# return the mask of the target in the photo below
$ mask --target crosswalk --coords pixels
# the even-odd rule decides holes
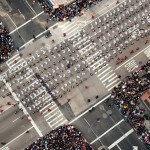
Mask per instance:
[[[9,147],[5,147],[0,150],[10,150],[10,148]]]
[[[7,59],[6,63],[10,69],[14,69],[15,70],[16,69],[17,70],[23,67],[23,66],[27,66],[27,62],[22,58],[18,55],[20,54],[18,53],[16,54],[8,60]]]
[[[57,128],[57,127],[62,125],[68,123],[68,121],[61,112],[58,107],[55,103],[55,101],[54,103],[53,101],[49,103],[41,109],[40,108],[40,112],[44,117],[49,126],[53,129]]]
[[[138,66],[135,60],[134,59],[130,61],[125,65],[125,68],[129,71],[127,72],[131,72],[134,71],[137,67],[138,69]]]
[[[108,91],[112,90],[112,88],[116,87],[114,86],[120,83],[120,80],[117,75],[111,67],[110,67],[107,63],[104,67],[98,70],[97,69],[97,73],[96,71],[95,73],[99,79]]]
[[[149,59],[150,57],[150,49],[148,49],[144,51],[144,53]]]
[[[66,22],[59,26],[60,30],[61,28],[62,33],[66,33],[66,34],[68,38],[75,34],[79,29],[79,25],[75,22]]]

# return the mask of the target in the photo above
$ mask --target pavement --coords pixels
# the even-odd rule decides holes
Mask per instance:
[[[23,146],[31,144],[34,139],[43,135],[62,124],[72,123],[76,127],[81,130],[84,136],[93,146],[96,149],[104,145],[111,149],[132,149],[132,146],[138,146],[140,150],[145,148],[136,136],[134,132],[124,121],[116,109],[108,107],[105,102],[110,95],[111,89],[130,73],[140,68],[150,57],[150,49],[149,44],[144,42],[149,38],[149,35],[140,38],[141,34],[145,34],[146,30],[139,35],[134,34],[139,40],[130,37],[130,42],[134,41],[133,45],[122,40],[121,51],[114,46],[116,41],[111,41],[111,47],[107,42],[109,35],[106,31],[105,26],[101,27],[103,31],[98,30],[98,24],[101,24],[99,20],[104,20],[107,16],[120,10],[116,8],[123,9],[121,6],[131,5],[131,1],[126,2],[122,0],[118,6],[110,1],[101,4],[101,10],[97,7],[86,12],[83,16],[75,18],[72,22],[56,23],[57,24],[50,23],[49,29],[53,35],[48,38],[42,37],[45,25],[43,20],[39,26],[35,31],[38,38],[34,40],[32,37],[34,27],[31,27],[33,20],[39,22],[38,17],[42,15],[43,19],[43,12],[37,12],[36,6],[32,6],[33,11],[26,1],[23,1],[24,7],[28,7],[29,15],[21,6],[21,1],[17,3],[9,1],[9,5],[16,11],[19,7],[20,13],[20,17],[24,18],[22,22],[15,25],[10,34],[15,35],[16,43],[20,41],[19,47],[24,48],[20,51],[17,51],[6,63],[1,66],[2,71],[0,84],[1,90],[0,96],[4,98],[10,96],[14,101],[20,103],[19,107],[28,115],[22,119],[17,119],[16,115],[22,116],[21,110],[17,115],[11,112],[14,107],[12,107],[3,114],[8,113],[7,117],[13,115],[16,124],[16,128],[12,126],[8,128],[12,133],[18,127],[18,131],[11,136],[6,136],[7,131],[2,132],[1,136],[7,143],[8,149],[22,149],[16,144],[20,139]],[[135,17],[119,23],[118,27],[122,28],[122,23],[126,28],[126,24],[131,26],[131,22]],[[111,34],[112,38],[117,34],[118,41],[122,39],[118,35],[119,28],[112,29],[116,32]],[[145,28],[148,23],[142,24],[140,18],[137,18],[140,28]],[[122,59],[125,55],[129,58],[117,65],[118,58]],[[31,134],[29,139],[23,136],[29,128]],[[7,120],[2,116],[2,124],[8,124]],[[99,32],[103,32],[101,40],[97,39]],[[75,64],[66,69],[68,62]],[[110,47],[114,48],[108,54],[105,49],[111,49]],[[91,19],[91,14],[95,16],[95,20]],[[20,40],[17,39],[19,33],[21,36]],[[89,112],[94,106],[96,108],[91,112]],[[141,49],[136,50],[139,44]],[[24,123],[27,128],[21,127]],[[13,14],[19,15],[19,11]],[[63,37],[63,33],[66,33],[66,37]],[[15,24],[18,22],[13,18]],[[125,44],[127,44],[127,48],[124,49]],[[113,112],[111,116],[107,113]],[[139,15],[143,15],[139,10]],[[134,53],[129,52],[134,49]],[[111,55],[113,60],[109,60]],[[142,3],[148,3],[147,0]],[[115,23],[120,21],[115,20]],[[143,12],[147,15],[146,11]],[[101,49],[97,48],[98,45]],[[34,14],[34,10],[37,14]],[[111,32],[111,29],[107,29]],[[120,74],[121,78],[118,77]],[[129,32],[133,29],[131,28]]]

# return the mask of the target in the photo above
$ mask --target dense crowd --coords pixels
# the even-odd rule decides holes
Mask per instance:
[[[9,59],[10,54],[11,54],[14,49],[14,45],[13,40],[9,34],[9,32],[5,26],[1,23],[0,24],[0,63],[8,59]]]
[[[132,126],[139,137],[144,143],[149,150],[150,150],[150,131],[145,127],[144,122],[144,121],[149,119],[149,115],[146,110],[143,106],[145,106],[140,104],[140,98],[143,93],[149,88],[150,88],[150,61],[148,61],[146,65],[142,66],[139,70],[126,77],[119,85],[114,88],[112,92],[111,99],[114,100],[114,103],[120,111],[123,116],[124,116],[126,121]]]
[[[74,126],[70,125],[63,125],[65,126],[60,126],[60,127],[54,130],[53,130],[49,133],[43,137],[38,139],[37,141],[33,143],[24,150],[93,150],[92,148],[83,137],[82,138],[81,132],[78,131]]]
[[[55,8],[55,9],[49,5],[49,3],[45,0],[38,0],[38,1],[40,5],[49,16],[50,18],[50,20],[59,21],[69,20],[70,22],[75,16],[79,16],[82,15],[82,11],[90,8],[95,5],[101,1],[103,0],[76,0],[65,6],[60,6],[59,8]]]

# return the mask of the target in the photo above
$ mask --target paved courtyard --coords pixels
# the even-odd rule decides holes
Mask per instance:
[[[46,133],[46,131],[51,130],[63,124],[72,123],[82,131],[86,138],[96,149],[101,146],[104,145],[112,149],[124,149],[125,146],[130,150],[134,144],[143,150],[143,146],[139,141],[132,129],[127,125],[115,109],[111,108],[113,116],[109,116],[103,102],[109,97],[113,87],[120,83],[121,80],[130,73],[138,69],[150,58],[149,33],[150,20],[149,11],[149,1],[147,0],[140,1],[134,0],[130,1],[122,1],[109,11],[103,14],[96,14],[94,18],[80,28],[75,21],[57,24],[56,30],[55,28],[50,29],[52,36],[48,39],[43,37],[34,41],[22,51],[17,51],[6,63],[6,65],[1,66],[2,73],[1,71],[0,91],[1,89],[0,95],[2,98],[11,97],[18,105],[16,109],[20,108],[26,116],[24,116],[26,120],[30,120],[34,130],[33,137],[41,136]],[[86,109],[93,107],[93,104],[96,104],[96,111],[89,114],[88,110],[81,118],[78,118]],[[13,28],[12,33],[13,34],[17,32],[21,33],[18,28]],[[29,16],[24,16],[31,19],[35,15],[33,11]],[[31,33],[30,38],[27,37],[24,43],[32,39],[32,30]],[[100,122],[96,120],[98,119],[100,114],[105,114],[101,117]],[[23,31],[27,33],[23,28],[19,28]],[[63,33],[67,33],[65,37],[63,37]],[[23,116],[22,111],[18,110],[18,111]],[[5,137],[5,132],[1,134]],[[39,31],[40,35],[43,31]],[[60,37],[56,36],[60,33]],[[56,41],[60,41],[58,45]],[[126,135],[122,139],[122,135]],[[31,28],[25,25],[24,27]],[[23,123],[28,125],[28,122]],[[114,136],[114,139],[109,138]],[[78,119],[72,120],[77,117]],[[22,130],[27,130],[26,128]],[[117,142],[113,144],[116,140]],[[24,120],[19,121],[23,122]]]

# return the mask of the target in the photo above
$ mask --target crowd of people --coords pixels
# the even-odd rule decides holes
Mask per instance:
[[[149,120],[149,115],[147,112],[145,107],[142,107],[145,105],[141,105],[140,100],[141,95],[149,88],[150,88],[150,61],[149,61],[145,64],[147,65],[144,65],[137,71],[126,77],[119,85],[114,88],[112,92],[111,99],[112,100],[114,101],[114,104],[119,110],[124,117],[127,122],[131,125],[141,140],[142,141],[143,141],[147,148],[148,149],[150,150],[150,132],[146,127],[144,123],[145,120]]]
[[[78,131],[74,126],[70,125],[63,125],[65,126],[61,126],[53,130],[49,133],[43,137],[38,139],[37,141],[33,143],[24,150],[93,150],[92,148],[83,137],[82,138],[81,132]]]
[[[1,23],[0,24],[0,63],[8,59],[9,59],[10,54],[11,54],[14,49],[14,45],[13,40],[9,34],[9,32],[5,26]]]
[[[75,16],[79,16],[83,14],[82,11],[90,8],[98,3],[102,1],[103,0],[76,0],[65,6],[62,6],[62,5],[57,8],[54,9],[46,0],[38,0],[38,1],[40,5],[49,16],[50,18],[50,20],[59,21],[69,20],[70,22]]]

